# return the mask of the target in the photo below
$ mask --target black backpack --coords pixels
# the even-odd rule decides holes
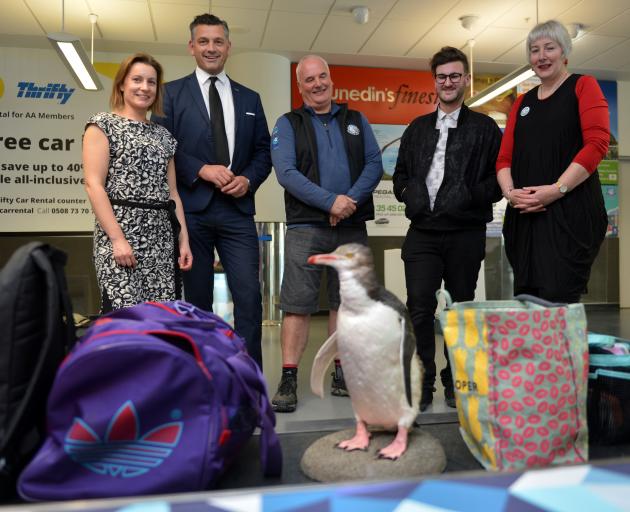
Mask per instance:
[[[0,327],[2,334],[0,341],[0,499],[10,499],[16,495],[15,482],[20,472],[33,456],[43,441],[45,433],[46,403],[57,369],[76,338],[71,303],[66,284],[64,269],[67,257],[64,252],[40,242],[31,242],[16,250],[0,273]]]

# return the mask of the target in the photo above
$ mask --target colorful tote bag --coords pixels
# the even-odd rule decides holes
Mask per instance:
[[[583,462],[588,459],[588,433],[586,409],[588,370],[588,351],[585,310],[582,304],[556,305],[531,296],[521,296],[517,300],[453,303],[447,292],[439,292],[446,296],[447,309],[441,313],[440,319],[452,369],[461,434],[472,453],[487,470],[515,470],[560,463]]]

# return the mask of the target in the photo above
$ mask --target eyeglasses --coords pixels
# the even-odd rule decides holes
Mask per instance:
[[[449,74],[439,74],[435,75],[435,79],[438,84],[444,84],[448,78],[449,80],[450,78],[451,83],[455,84],[459,83],[463,75],[462,73],[453,73]]]

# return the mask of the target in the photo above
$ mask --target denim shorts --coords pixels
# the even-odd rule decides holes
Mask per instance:
[[[297,314],[311,314],[319,311],[319,292],[323,271],[327,273],[327,293],[330,310],[338,310],[340,302],[339,293],[339,283],[337,273],[332,267],[307,264],[307,258],[313,255],[333,252],[338,246],[348,243],[359,243],[367,245],[367,231],[365,225],[354,227],[324,227],[312,226],[289,228],[286,233],[284,254],[285,260],[280,300],[280,308],[285,312]]]

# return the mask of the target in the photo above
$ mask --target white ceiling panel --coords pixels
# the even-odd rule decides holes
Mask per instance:
[[[188,27],[193,18],[202,12],[199,7],[191,4],[176,5],[172,2],[162,2],[156,3],[152,2],[152,11],[159,42],[184,45],[189,41],[190,35]]]
[[[274,0],[273,5],[273,11],[295,12],[317,14],[327,14],[334,3],[334,0]]]
[[[521,1],[519,0],[462,0],[450,11],[445,21],[459,23],[459,17],[466,15],[474,15],[480,17],[472,31],[479,30],[487,26],[508,12]]]
[[[170,4],[180,6],[195,6],[199,14],[200,13],[207,12],[209,3],[211,3],[207,0],[148,0],[150,4]],[[213,5],[216,5],[216,2],[212,2]],[[88,2],[91,0],[87,0]]]
[[[605,23],[600,26],[593,29],[592,33],[600,35],[623,37],[628,37],[630,30],[630,11],[625,11],[625,12]]]
[[[272,3],[272,0],[212,0],[211,5],[214,12],[214,7],[227,7],[243,9],[268,10]],[[199,0],[207,7],[209,2],[206,0]]]
[[[475,43],[473,49],[473,53],[474,59],[489,62],[495,61],[498,57],[511,49],[516,45],[527,37],[528,31],[524,29],[494,28],[489,26],[485,31],[475,38]]]
[[[443,46],[452,46],[462,48],[472,36],[471,32],[461,27],[460,23],[440,23],[432,28],[408,53],[407,56],[418,58],[429,58]]]
[[[604,52],[589,60],[584,62],[583,65],[585,68],[596,69],[619,69],[630,63],[630,40],[627,40],[607,51]]]
[[[431,25],[439,23],[443,18],[461,0],[445,0],[441,1],[429,0],[398,0],[389,13],[387,17],[390,20],[402,20]]]
[[[624,38],[618,38],[591,34],[587,34],[574,42],[572,51],[569,57],[569,61],[572,66],[579,66],[583,63],[598,56],[598,55],[611,49],[624,41]]]
[[[9,8],[4,8],[0,17],[0,33],[7,34],[13,34],[32,35],[37,36],[42,35],[42,29],[37,22],[37,19],[33,16],[31,12],[23,2],[16,2]]]
[[[262,39],[268,11],[253,10],[227,7],[217,7],[214,11],[221,18],[227,20],[230,31],[230,39],[234,48],[258,48]]]
[[[272,11],[266,29],[263,40],[262,47],[268,49],[292,51],[308,52],[326,16],[321,14],[295,13]]]
[[[369,38],[360,52],[362,54],[379,55],[398,56],[402,55],[415,44],[419,37],[430,29],[431,25],[418,20],[409,21],[385,19],[381,24],[373,35]]]
[[[581,0],[557,0],[551,1],[521,0],[506,12],[495,19],[492,24],[495,27],[525,29],[529,30],[535,26],[538,17],[538,21],[543,22],[552,19],[556,19],[563,13],[579,4]]]
[[[561,14],[579,4],[581,0],[524,0],[527,2],[533,7],[532,11],[535,13],[536,9],[536,5],[538,5],[538,21],[543,22],[552,19],[557,19]],[[594,3],[598,3],[594,0],[588,0]]]
[[[361,62],[365,65],[381,65],[406,68],[426,67],[427,60],[444,44],[464,48],[470,38],[476,39],[474,54],[478,72],[506,72],[526,62],[523,39],[536,21],[536,7],[540,21],[555,17],[566,23],[581,22],[587,25],[586,35],[575,42],[575,51],[571,58],[571,70],[595,69],[608,78],[630,79],[625,54],[630,55],[630,0],[65,0],[65,30],[79,36],[89,44],[90,28],[88,13],[93,12],[99,16],[96,35],[98,48],[105,48],[109,51],[131,52],[141,48],[159,55],[183,55],[189,36],[187,27],[194,16],[209,10],[228,21],[235,51],[264,50],[280,53],[296,60],[308,52],[321,52],[332,63]],[[49,48],[44,33],[61,30],[61,0],[0,0],[0,45]],[[365,25],[356,24],[350,10],[358,4],[370,8],[370,21]],[[464,15],[474,15],[480,17],[471,30],[463,29],[458,18]]]
[[[629,0],[584,0],[579,3],[558,16],[558,20],[566,24],[570,23],[579,22],[584,24],[591,28],[610,20],[627,10],[630,6]]]
[[[94,13],[99,15],[98,24],[103,37],[107,39],[120,40],[154,42],[155,40],[153,29],[153,25],[147,1],[114,0],[89,0]]]
[[[369,11],[369,22],[380,21],[391,9],[397,0],[336,0],[330,14],[336,16],[343,15],[352,18],[352,9],[357,6],[361,6],[368,7]]]
[[[356,23],[348,24],[347,19],[343,16],[329,16],[326,20],[318,36],[313,45],[312,50],[316,52],[335,53],[357,53],[364,42],[375,29],[377,25],[377,21],[370,21],[366,24],[361,25]],[[343,33],[343,38],[339,38],[339,33]]]
[[[520,66],[527,63],[526,50],[525,51],[526,44],[524,40],[503,54],[499,56],[495,59],[495,62],[515,65]]]
[[[64,32],[72,33],[81,37],[89,37],[91,30],[91,25],[88,18],[90,12],[84,0],[65,0],[64,21]],[[61,32],[62,20],[62,15],[61,2],[48,0],[27,0],[26,3],[35,14],[38,21],[44,28],[46,32]]]
[[[536,7],[532,0],[524,0],[515,5],[509,10],[497,18],[494,23],[495,26],[504,28],[523,29],[532,29],[536,22]]]

